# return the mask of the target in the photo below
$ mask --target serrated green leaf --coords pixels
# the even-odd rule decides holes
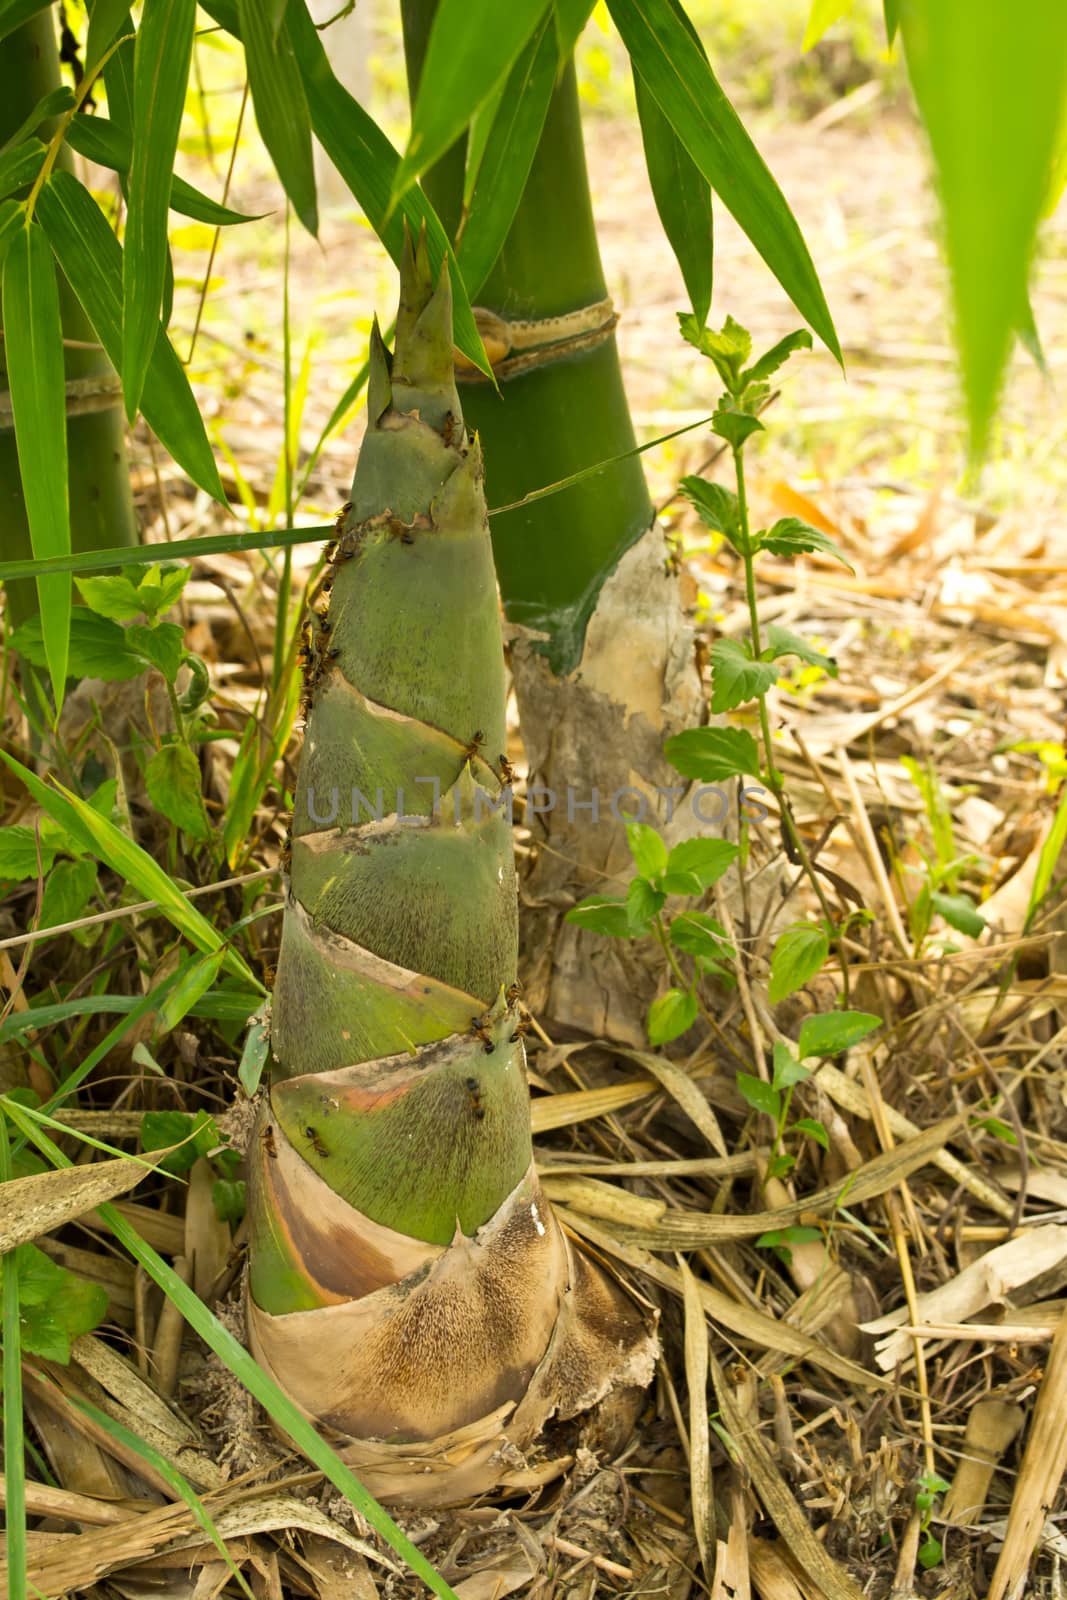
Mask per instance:
[[[754,432],[763,430],[763,426],[755,416],[744,411],[721,409],[714,411],[712,422],[712,431],[729,443],[732,449],[739,450]]]
[[[626,822],[627,838],[631,856],[639,873],[650,879],[654,879],[666,868],[668,860],[667,846],[656,829],[647,824],[639,822]]]
[[[666,871],[671,874],[688,874],[695,877],[701,890],[710,887],[723,877],[738,856],[738,846],[724,839],[694,837],[680,842],[670,850],[666,863]]]
[[[699,1008],[695,995],[690,991],[672,988],[653,1002],[649,1009],[647,1021],[647,1030],[650,1043],[657,1045],[666,1044],[679,1037],[688,1030],[696,1020]]]
[[[314,236],[319,232],[310,117],[303,81],[284,19],[285,3],[281,4],[282,18],[276,34],[264,0],[237,0],[241,34],[245,49],[249,83],[257,125],[285,190],[305,228]]]
[[[755,739],[747,730],[732,728],[709,728],[688,729],[668,739],[664,745],[664,756],[683,776],[712,783],[736,776],[759,776],[759,752]]]
[[[812,1071],[800,1063],[786,1043],[776,1040],[773,1047],[773,1064],[772,1081],[775,1088],[780,1090],[792,1087],[810,1077]]]
[[[70,553],[65,382],[62,334],[55,268],[48,240],[36,224],[13,234],[3,268],[3,321],[7,370],[22,491],[35,560]],[[72,594],[69,574],[38,576],[37,586],[44,650],[58,713],[63,702],[68,658]]]
[[[15,824],[0,828],[0,880],[17,881],[36,879],[38,872],[38,855],[37,838],[34,829],[25,825]],[[47,873],[52,866],[55,855],[55,846],[50,847],[42,837],[40,846],[41,870]]]
[[[184,653],[184,631],[178,624],[163,623],[155,625],[133,624],[124,631],[128,647],[160,670],[169,684],[174,684]]]
[[[742,380],[746,386],[766,379],[779,369],[792,354],[799,350],[811,350],[813,341],[809,332],[805,329],[795,331],[786,336],[767,351],[749,368],[742,375]]]
[[[164,746],[153,755],[144,770],[148,796],[159,811],[192,838],[201,841],[210,836],[210,829],[204,809],[200,768],[193,752],[185,744],[171,743]],[[204,989],[211,985],[205,982]]]
[[[973,456],[985,448],[1003,374],[1026,295],[1036,235],[1067,100],[1067,9],[1060,0],[1029,0],[1025,6],[990,0],[976,9],[972,0],[940,0],[936,6],[911,2],[900,8],[900,23],[909,75],[932,151],[942,205],[946,249],[951,273],[956,327]],[[988,118],[984,108],[996,104],[997,116]]]
[[[132,140],[128,131],[107,118],[79,114],[70,121],[65,143],[88,159],[125,177],[129,170],[132,152]],[[231,226],[260,219],[255,215],[241,213],[218,203],[175,174],[172,179],[169,201],[170,209],[211,226]]]
[[[685,148],[721,202],[726,205],[804,317],[840,361],[840,348],[818,276],[801,232],[777,184],[753,144],[679,12],[670,0],[608,0],[609,10],[630,55]]]
[[[771,1004],[776,1004],[798,990],[818,972],[826,961],[829,951],[829,941],[825,928],[810,924],[799,924],[785,930],[778,936],[772,953],[768,991],[768,998]]]
[[[772,663],[752,660],[742,643],[730,639],[720,638],[715,641],[710,652],[712,679],[711,709],[716,713],[726,712],[764,694],[776,681],[778,674]]]
[[[825,1013],[807,1017],[802,1024],[797,1043],[797,1051],[800,1058],[834,1055],[852,1047],[882,1025],[882,1018],[872,1014],[849,1010]]]
[[[834,542],[819,530],[797,518],[787,517],[778,521],[769,529],[759,534],[755,541],[756,547],[790,558],[799,554],[817,551],[828,555],[839,561],[851,572],[856,571]]]
[[[213,1208],[217,1219],[221,1222],[236,1226],[243,1218],[247,1209],[246,1186],[245,1180],[219,1179],[213,1183],[211,1192]]]
[[[736,952],[724,928],[710,915],[700,912],[684,912],[673,918],[670,927],[670,940],[676,947],[695,957],[714,962],[731,961],[736,959]]]
[[[687,476],[682,479],[679,486],[682,493],[692,505],[705,525],[721,533],[735,549],[742,550],[743,544],[739,508],[736,494],[722,486],[697,476]]]
[[[97,677],[107,681],[125,681],[145,671],[145,662],[127,645],[125,631],[114,623],[81,607],[72,607],[70,625],[67,671],[74,678]],[[11,639],[12,647],[34,666],[43,667],[46,661],[42,624],[39,615],[29,618],[16,629]]]
[[[97,888],[97,864],[87,857],[76,860],[59,860],[49,871],[45,882],[40,915],[40,927],[47,928],[75,921],[84,916],[89,902]],[[83,930],[92,934],[98,930]]]
[[[711,189],[645,83],[636,65],[632,63],[635,95],[647,170],[658,215],[679,266],[696,321],[703,327],[711,306],[713,276],[713,225]]]
[[[14,1256],[17,1274],[22,1347],[30,1353],[65,1364],[69,1363],[71,1340],[97,1326],[107,1313],[108,1297],[103,1288],[62,1267],[31,1242],[17,1247]]]
[[[198,1159],[206,1155],[220,1143],[218,1129],[212,1118],[201,1110],[194,1114],[177,1111],[146,1112],[141,1120],[140,1141],[142,1151],[147,1153],[178,1146],[158,1163],[158,1169],[176,1175],[189,1171]]]
[[[738,1072],[736,1079],[736,1085],[743,1099],[755,1110],[770,1117],[777,1123],[781,1113],[781,1096],[770,1084],[755,1075]]]
[[[773,622],[768,626],[766,634],[768,649],[763,652],[764,658],[772,661],[787,656],[796,656],[805,663],[823,668],[830,677],[837,678],[838,668],[835,660],[811,645],[801,636]]]
[[[197,0],[145,0],[135,44],[133,70],[133,145],[127,185],[127,215],[123,269],[121,376],[127,416],[132,423],[140,407],[147,373],[157,344],[168,262],[167,220],[174,164],[190,67]]]
[[[107,575],[96,577],[75,578],[75,583],[87,606],[96,614],[118,623],[129,622],[143,615],[145,611],[145,603],[135,585],[124,575]]]
[[[973,939],[977,939],[985,931],[986,923],[975,903],[968,895],[961,893],[950,894],[934,890],[931,895],[931,904],[934,911],[938,914],[954,929]]]
[[[414,103],[409,143],[393,179],[393,203],[449,149],[466,127],[475,109],[487,98],[518,57],[547,8],[548,0],[511,0],[502,8],[496,0],[440,0],[434,17]]]
[[[592,894],[567,912],[565,921],[587,930],[613,937],[633,937],[626,902],[619,898]]]
[[[632,880],[628,887],[626,903],[631,935],[637,937],[647,933],[652,920],[663,906],[667,896],[642,877],[638,876]]]
[[[493,109],[491,125],[484,132],[484,142],[456,255],[469,296],[477,296],[498,256],[518,208],[535,155],[556,80],[559,61],[557,41],[550,16],[544,16],[505,79],[501,80],[499,99],[485,102],[483,108]]]
[[[95,201],[69,172],[53,171],[38,197],[36,213],[49,237],[65,275],[83,307],[113,365],[119,366],[122,356],[123,251]],[[227,502],[202,418],[184,369],[157,319],[155,345],[144,381],[141,403],[145,418],[164,446],[198,486],[224,506]]]
[[[792,1124],[791,1131],[802,1132],[811,1138],[825,1150],[829,1150],[829,1138],[825,1126],[817,1120],[808,1118],[801,1118]]]

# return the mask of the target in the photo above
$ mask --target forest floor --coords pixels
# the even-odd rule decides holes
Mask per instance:
[[[464,1600],[704,1593],[695,1539],[690,1427],[708,1411],[721,1544],[714,1595],[771,1600],[1062,1594],[1064,1494],[1043,1477],[1067,1414],[1067,1092],[1067,949],[1056,916],[1034,911],[1035,879],[1048,868],[1065,757],[1067,420],[1054,388],[1067,363],[1067,216],[1049,228],[1034,306],[1052,381],[1018,350],[988,466],[966,482],[955,361],[925,158],[913,122],[872,85],[815,112],[763,111],[749,125],[804,227],[842,337],[848,380],[822,351],[794,362],[750,470],[755,515],[799,514],[833,534],[856,571],[817,562],[762,568],[760,617],[790,624],[837,658],[839,678],[801,671],[775,691],[782,763],[801,825],[866,914],[851,938],[853,1004],[887,1019],[878,1041],[820,1069],[804,1093],[830,1135],[826,1158],[813,1144],[793,1177],[810,1237],[781,1252],[755,1242],[783,1221],[755,1177],[761,1152],[729,1064],[705,1045],[690,1062],[656,1068],[594,1041],[576,1053],[533,1035],[534,1127],[547,1187],[570,1225],[658,1309],[665,1355],[632,1444],[614,1463],[579,1448],[563,1478],[529,1500],[416,1519],[408,1529]],[[181,1449],[256,1593],[406,1597],[420,1591],[322,1483],[291,1457],[261,1493],[263,1438],[126,1262],[98,1256],[141,1377],[155,1377],[164,1352],[174,1395],[204,1434],[155,1416],[157,1443]],[[250,527],[285,523],[281,225],[276,214],[222,241],[192,361]],[[589,165],[628,389],[641,439],[667,434],[713,409],[707,367],[676,337],[681,281],[654,214],[633,119],[603,107],[588,116]],[[363,357],[371,314],[393,304],[393,272],[364,226],[342,204],[327,211],[321,244],[291,234],[292,418],[306,455]],[[94,1493],[114,1502],[123,1550],[81,1530],[57,1557],[44,1498],[31,1555],[37,1585],[205,1599],[229,1580],[200,1546],[193,1577],[158,1504],[169,1493],[100,1430],[78,1434],[80,1515]],[[220,556],[196,562],[185,617],[236,736],[212,748],[222,795],[243,715],[258,711],[273,638],[275,577],[258,557]],[[645,455],[654,494],[679,541],[686,596],[702,629],[729,635],[744,627],[742,573],[672,498],[679,477],[709,459],[709,435],[701,429]],[[713,323],[733,314],[767,347],[799,320],[722,209],[718,210]],[[138,1192],[160,1251],[213,1262],[215,1294],[233,1281],[228,1230],[215,1230],[201,1182],[192,1223],[167,1183]],[[134,447],[141,505],[152,539],[185,537],[224,525],[140,440]],[[346,498],[362,423],[357,412],[308,475],[295,520],[326,522]],[[188,1024],[167,1049],[190,1111],[194,1064],[213,1064],[220,1112],[233,1091],[240,1044]],[[70,1371],[115,1416],[145,1430],[150,1395],[107,1372],[96,1339]],[[176,258],[178,348],[192,335],[207,232],[192,226]],[[986,925],[972,938],[919,911],[922,892],[968,893]],[[734,997],[720,1018],[724,1036],[750,1056],[774,1019]],[[135,1053],[113,1067],[123,1095],[108,1127],[116,1138],[153,1080]],[[284,823],[263,807],[248,872],[276,866]],[[64,969],[54,944],[19,980],[35,1006]],[[709,1312],[713,1384],[691,1409],[687,1381],[706,1382],[692,1355]],[[68,1230],[59,1258],[85,1272],[101,1236]],[[66,1436],[39,1404],[33,1418],[53,1464]],[[216,1462],[226,1456],[249,1476],[223,1484]],[[1027,1523],[1040,1547],[1025,1589]],[[316,556],[304,546],[293,555],[298,584]],[[254,180],[233,202],[268,204]],[[832,1003],[817,984],[806,1004]],[[728,1155],[708,1133],[722,1123]],[[692,1081],[705,1109],[693,1122]]]

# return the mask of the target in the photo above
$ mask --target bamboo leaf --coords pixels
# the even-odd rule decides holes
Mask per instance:
[[[302,223],[313,236],[318,234],[318,218],[309,109],[300,72],[284,20],[285,0],[275,6],[275,16],[261,0],[237,0],[241,34],[245,49],[249,83],[257,125],[285,190]]]
[[[594,0],[553,0],[553,14],[561,64],[565,63],[573,52],[578,40],[586,25],[594,7]]]
[[[26,226],[13,236],[3,268],[3,322],[7,366],[19,466],[34,559],[67,555],[70,550],[64,360],[58,294],[54,262],[48,241],[40,226]],[[70,577],[66,575],[39,576],[37,583],[45,651],[57,709],[62,705],[67,668],[72,591]]]
[[[470,205],[457,245],[457,258],[469,296],[475,296],[482,287],[505,241],[529,175],[555,84],[559,58],[556,39],[550,18],[545,16],[507,76],[479,164]]]
[[[132,158],[132,140],[130,134],[118,124],[103,117],[78,115],[69,123],[65,142],[80,154],[100,165],[127,176]],[[239,212],[218,203],[175,174],[172,180],[170,199],[170,209],[213,226],[226,226],[259,219],[255,216]]]
[[[145,0],[134,52],[133,77],[133,147],[127,190],[126,248],[123,253],[122,348],[121,371],[127,416],[132,423],[139,408],[147,373],[156,345],[168,263],[167,220],[174,164],[191,59],[196,0]]]
[[[1067,97],[1067,8],[1058,0],[1034,0],[1021,7],[1004,0],[941,0],[937,6],[906,0],[900,5],[900,22],[909,74],[931,146],[941,198],[972,454],[978,456],[985,446],[1013,336],[1022,318],[1035,239]]]
[[[289,4],[287,27],[303,79],[315,134],[395,263],[401,260],[405,217],[413,236],[417,237],[425,221],[432,269],[436,273],[445,255],[456,265],[448,239],[435,211],[419,189],[410,189],[394,210],[389,202],[399,157],[384,133],[337,79],[330,66],[320,35],[302,2]],[[486,376],[492,373],[477,329],[459,266],[451,273],[455,344]],[[236,0],[205,0],[204,9],[230,32],[240,37]]]
[[[40,12],[50,8],[51,0],[3,0],[0,4],[0,40],[6,37]]]
[[[37,212],[63,270],[113,364],[118,367],[122,354],[123,251],[97,204],[72,174],[60,170],[52,173],[37,199]],[[145,418],[167,450],[197,484],[224,506],[227,502],[200,412],[183,368],[157,317],[155,343],[145,376],[141,403]]]
[[[548,0],[509,0],[505,7],[496,0],[440,0],[433,22],[413,112],[410,139],[393,181],[393,204],[451,146],[467,126],[475,109],[487,98],[521,52],[547,8]]]
[[[841,353],[833,322],[808,248],[783,194],[756,149],[672,0],[608,0],[609,10],[636,67],[698,169],[726,205],[806,320],[840,362]]]
[[[129,22],[130,0],[91,0],[89,7],[89,24],[85,47],[85,71],[91,74],[119,32]]]
[[[883,9],[887,38],[887,44],[891,47],[894,43],[899,26],[901,0],[883,0]]]
[[[698,325],[703,328],[710,310],[713,275],[713,230],[711,189],[645,83],[636,64],[632,63],[636,102],[649,178],[656,207],[665,233],[677,259]],[[699,38],[684,11],[677,11],[703,55]]]
[[[804,34],[801,49],[806,52],[813,48],[831,27],[842,18],[850,13],[853,7],[853,0],[813,0]]]
[[[58,785],[54,787],[44,782],[7,753],[0,750],[0,757],[22,782],[44,812],[65,829],[73,844],[104,862],[136,888],[145,899],[157,902],[163,915],[200,951],[217,951],[226,944],[222,935],[183,895],[166,871],[143,849],[84,800]],[[256,988],[261,987],[237,951],[226,948],[226,968]]]

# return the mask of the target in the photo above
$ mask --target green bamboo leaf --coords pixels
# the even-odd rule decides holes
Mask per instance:
[[[585,27],[594,8],[594,0],[553,0],[553,16],[559,51],[560,62],[566,62],[573,52],[579,38]]]
[[[53,171],[37,199],[37,213],[66,276],[84,308],[109,358],[118,367],[122,354],[123,251],[95,201],[70,172]],[[155,344],[145,377],[141,403],[145,418],[164,446],[195,483],[223,505],[227,503],[203,421],[184,370],[157,317]]]
[[[8,754],[0,750],[0,757],[21,781],[44,812],[65,829],[73,845],[99,859],[128,881],[144,899],[157,902],[161,912],[199,951],[217,951],[226,944],[222,935],[183,895],[166,871],[143,849],[84,800],[59,785],[48,785]],[[261,986],[237,952],[227,947],[225,961],[227,969],[260,990]]]
[[[91,73],[121,29],[128,23],[130,14],[130,0],[90,0],[89,11],[89,24],[85,47],[85,71]]]
[[[883,0],[883,9],[887,40],[887,44],[891,47],[895,40],[899,25],[901,0]]]
[[[531,168],[555,84],[559,59],[556,39],[550,18],[545,16],[509,72],[481,155],[469,209],[457,242],[457,257],[468,293],[472,297],[478,294],[500,251],[512,223]]]
[[[156,346],[168,264],[167,219],[175,157],[190,66],[197,0],[145,0],[134,52],[133,79],[133,149],[127,187],[126,247],[123,253],[122,356],[120,368],[127,415],[131,423],[138,412],[148,369]]]
[[[52,252],[42,228],[28,225],[13,236],[3,267],[3,323],[8,376],[21,481],[35,560],[70,553],[64,359],[57,284]],[[46,658],[57,709],[62,705],[67,668],[72,591],[69,574],[38,577],[37,586]]]
[[[940,190],[972,454],[978,457],[986,444],[1011,343],[1023,312],[1036,235],[1067,97],[1067,9],[1060,0],[1034,0],[1022,7],[1005,0],[941,0],[935,5],[902,0],[900,22],[909,74],[930,142]]]
[[[841,354],[833,322],[809,251],[789,206],[671,0],[608,0],[609,10],[636,67],[698,169],[740,225],[806,320],[840,362]]]
[[[318,234],[318,219],[310,119],[306,95],[288,31],[284,24],[285,0],[278,5],[274,17],[262,0],[237,0],[241,32],[245,48],[249,83],[257,125],[283,186],[301,222],[313,236]]]
[[[806,52],[813,48],[834,23],[850,13],[853,7],[854,0],[813,0],[804,34],[801,49]]]
[[[50,9],[51,0],[3,0],[0,4],[0,40],[8,36],[26,22],[43,10]]]
[[[505,7],[496,0],[441,0],[434,18],[413,111],[409,143],[394,177],[392,195],[393,204],[455,141],[467,126],[474,111],[491,93],[516,60],[547,8],[548,0],[509,0]]]
[[[713,229],[711,188],[675,132],[634,62],[632,63],[634,87],[647,169],[656,207],[666,235],[677,260],[697,322],[703,327],[711,306],[713,272]],[[684,12],[677,8],[702,54],[702,47]]]
[[[128,173],[132,157],[132,140],[128,131],[106,118],[81,114],[74,117],[67,130],[66,143],[86,158],[125,177]],[[239,212],[218,203],[178,176],[173,176],[169,202],[171,210],[213,226],[227,226],[258,220],[257,216]]]
[[[70,111],[76,102],[71,87],[64,85],[48,92],[40,98],[18,127],[7,136],[2,145],[4,152],[14,148],[35,133],[42,123]]]
[[[4,151],[0,158],[0,195],[9,196],[25,188],[34,181],[42,166],[45,154],[45,147],[38,138],[30,138]]]
[[[405,217],[414,237],[426,223],[431,263],[436,272],[446,254],[456,269],[451,273],[456,346],[487,376],[492,372],[475,324],[464,282],[440,220],[420,189],[410,189],[396,208],[391,205],[393,179],[400,157],[377,124],[339,82],[331,68],[319,34],[303,3],[292,3],[287,12],[286,25],[301,72],[315,134],[395,263],[400,264]],[[232,34],[241,37],[236,0],[205,0],[204,9]]]

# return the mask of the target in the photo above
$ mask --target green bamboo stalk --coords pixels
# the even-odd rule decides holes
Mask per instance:
[[[347,511],[333,551],[329,612],[313,616],[305,646],[307,727],[295,798],[290,883],[273,1004],[271,1086],[250,1156],[250,1336],[257,1359],[311,1416],[354,1439],[424,1446],[469,1428],[484,1442],[480,1468],[495,1482],[502,1434],[521,1448],[551,1410],[578,1409],[648,1351],[636,1310],[586,1263],[577,1264],[536,1183],[516,988],[517,909],[507,785],[502,648],[479,442],[465,430],[452,373],[451,298],[447,271],[433,284],[424,240],[404,256],[394,358],[372,334],[367,430]],[[447,1449],[433,1484],[455,1493],[454,1462]],[[390,1481],[390,1492],[427,1498],[425,1481]]]
[[[640,459],[634,456],[552,497],[493,517],[491,526],[496,567],[507,619],[548,634],[545,652],[553,673],[564,675],[579,664],[587,625],[604,580],[625,553],[650,527],[654,515]],[[501,380],[499,393],[488,382],[459,379],[459,391],[465,414],[483,440],[488,461],[487,490],[492,505],[510,505],[531,491],[633,449],[635,440],[614,334],[599,344]],[[498,259],[477,296],[479,306],[508,320],[542,320],[604,302],[607,294],[590,197],[573,60],[561,72],[520,204]],[[461,141],[424,177],[424,188],[447,229],[454,235],[461,224],[465,141]],[[413,102],[437,0],[401,0],[410,94]]]
[[[72,550],[80,552],[137,544],[138,532],[129,480],[124,423],[120,404],[72,416],[68,419],[68,460]],[[61,81],[53,8],[48,6],[0,42],[0,144],[13,133],[45,95],[59,86]],[[25,559],[32,555],[13,428],[0,428],[0,547],[7,559]],[[65,362],[68,379],[113,378],[113,370],[73,292],[60,274],[59,283],[62,324],[67,345]],[[14,625],[38,611],[36,590],[33,582],[16,582],[5,586],[10,619]],[[0,390],[7,387],[6,367],[0,346]],[[70,162],[64,150],[60,152],[59,163]]]

